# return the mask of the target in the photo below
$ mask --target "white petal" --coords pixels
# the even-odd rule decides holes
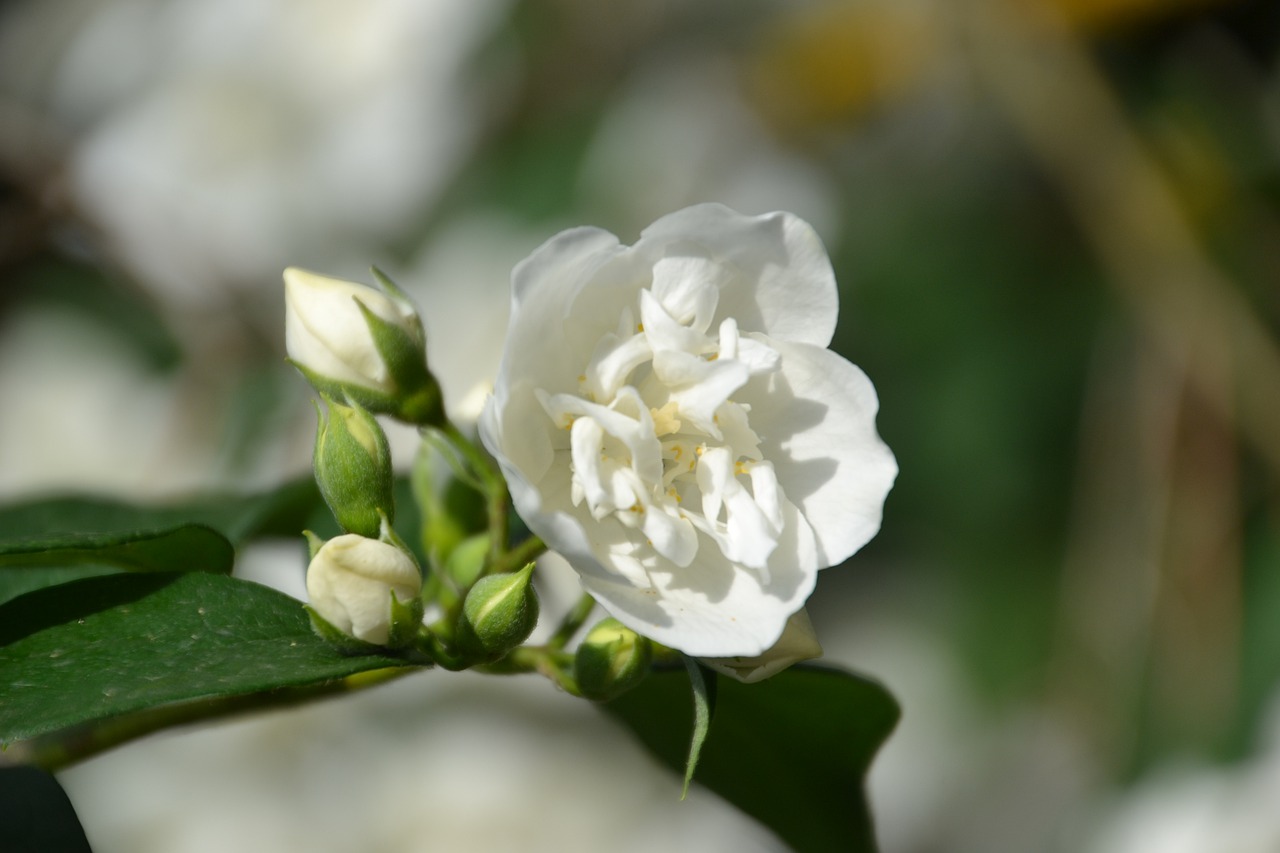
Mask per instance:
[[[754,573],[733,565],[715,548],[701,547],[688,567],[650,570],[653,587],[633,586],[614,574],[613,578],[583,571],[573,558],[568,559],[583,575],[583,585],[609,613],[632,629],[663,644],[697,657],[751,657],[762,653],[777,642],[789,617],[799,609],[812,591],[817,571],[812,531],[790,503],[784,511],[784,535],[769,563],[771,579],[765,586]]]
[[[680,351],[698,355],[713,350],[712,342],[702,331],[682,325],[673,318],[655,296],[643,289],[640,293],[641,317],[644,328],[644,335],[652,352],[667,350]]]
[[[722,435],[715,421],[716,410],[732,395],[745,384],[750,377],[747,367],[738,361],[708,361],[684,352],[665,351],[655,353],[653,363],[654,375],[672,390],[671,397],[678,405],[680,419],[687,419],[701,430],[719,439]]]
[[[839,302],[834,275],[821,240],[809,225],[792,214],[782,212],[746,217],[718,204],[703,204],[681,210],[660,219],[644,231],[635,249],[654,259],[680,254],[712,259],[733,269],[734,280],[720,289],[717,318],[734,317],[744,330],[760,331],[774,338],[826,346],[834,333]]]
[[[585,389],[594,399],[604,402],[610,401],[627,381],[632,371],[652,358],[649,340],[645,334],[636,334],[621,340],[613,333],[601,338],[585,369]]]
[[[727,272],[723,266],[707,258],[697,257],[668,257],[658,260],[653,267],[652,294],[669,315],[678,323],[690,327],[698,333],[706,333],[718,303],[720,287],[725,283]]]
[[[600,448],[605,432],[594,418],[580,417],[573,424],[571,431],[571,443],[574,472],[574,483],[581,488],[583,495],[594,515],[598,518],[606,512],[617,508],[611,503],[601,472]]]
[[[678,567],[685,567],[692,561],[698,550],[698,534],[691,522],[665,507],[657,504],[649,504],[645,510],[641,528],[649,543],[660,555]]]
[[[769,557],[777,545],[778,530],[735,475],[735,463],[728,451],[723,448],[710,448],[699,458],[697,470],[697,484],[702,492],[704,516],[709,525],[709,531],[727,559],[760,572],[765,583],[769,581],[767,566]],[[723,508],[725,516],[724,524],[718,521]]]
[[[823,566],[838,564],[862,547],[879,530],[884,502],[897,474],[896,460],[875,429],[878,401],[872,384],[861,370],[836,353],[815,346],[767,340],[782,356],[780,370],[766,379],[750,383],[736,396],[751,405],[751,426],[760,434],[763,457],[773,463],[779,486],[813,526]]]
[[[566,322],[576,295],[600,270],[626,252],[613,235],[598,229],[579,228],[557,234],[513,269],[511,319],[502,361],[494,388],[499,407],[505,406],[505,383],[528,379],[531,386],[554,392],[576,392],[577,379],[600,338],[613,328],[618,312],[598,316],[591,327],[580,319],[574,326],[571,344]]]

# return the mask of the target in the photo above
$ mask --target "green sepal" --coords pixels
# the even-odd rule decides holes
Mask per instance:
[[[536,626],[539,610],[539,600],[530,580],[535,564],[531,562],[517,572],[485,576],[475,583],[467,594],[458,623],[456,634],[458,650],[467,658],[477,663],[486,663],[498,660],[526,639]]]
[[[397,408],[397,399],[395,395],[390,395],[377,389],[354,383],[343,382],[326,377],[311,370],[293,359],[285,360],[300,372],[309,383],[320,393],[334,399],[344,399],[357,403],[372,413],[394,415]]]
[[[380,286],[386,294],[403,305],[413,309],[413,303],[409,295],[377,266],[371,266],[370,270]],[[417,311],[413,310],[411,324],[416,331],[420,342],[425,346],[425,334]]]
[[[357,304],[365,320],[376,348],[382,358],[397,391],[393,410],[386,413],[403,421],[421,426],[442,426],[445,421],[442,396],[438,383],[427,367],[424,345],[420,334],[416,336],[401,326],[384,320],[356,299]],[[421,327],[415,316],[415,326],[420,331]]]
[[[415,597],[407,601],[402,601],[392,592],[390,596],[391,620],[390,618],[387,648],[399,649],[413,645],[417,640],[422,624],[424,606],[421,598]]]
[[[310,530],[304,530],[302,535],[305,537],[308,545],[308,561],[313,560],[326,541]]]
[[[714,715],[716,699],[717,673],[699,665],[696,659],[682,654],[691,685],[694,705],[694,723],[682,787],[681,800],[685,799],[696,769]]]

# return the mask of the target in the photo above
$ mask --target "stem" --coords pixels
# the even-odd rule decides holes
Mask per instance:
[[[547,546],[537,536],[530,536],[493,561],[486,574],[502,574],[518,570],[547,550]]]
[[[514,649],[501,660],[478,669],[493,674],[518,674],[535,672],[547,678],[572,695],[582,696],[572,671],[573,656],[545,646],[524,646]]]
[[[563,618],[559,627],[547,643],[547,648],[556,651],[562,650],[565,646],[581,628],[595,608],[596,602],[589,594],[583,594],[576,604]]]
[[[360,673],[337,680],[311,685],[283,688],[244,695],[216,698],[163,706],[90,723],[13,744],[0,758],[0,766],[14,764],[34,764],[50,772],[54,772],[140,737],[174,726],[227,717],[253,711],[289,707],[319,698],[357,692],[404,676],[419,669],[415,667],[392,667]]]
[[[508,495],[505,480],[493,461],[479,446],[464,435],[452,421],[446,419],[439,428],[464,458],[480,480],[487,500],[487,510],[490,538],[489,561],[496,564],[508,547]]]

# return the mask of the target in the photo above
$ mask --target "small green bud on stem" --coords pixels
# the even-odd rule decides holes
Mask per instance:
[[[534,563],[530,563],[518,572],[482,577],[468,592],[458,624],[456,642],[460,653],[480,664],[496,661],[525,640],[536,625],[539,612],[538,598],[531,582]]]
[[[389,447],[384,433],[374,417],[359,404],[343,405],[325,397],[327,416],[321,411],[313,460],[316,479],[323,497],[339,524],[345,531],[371,538],[379,537],[384,514],[390,520],[394,518],[393,475]]]
[[[593,626],[576,651],[574,667],[578,687],[583,696],[598,701],[607,701],[635,687],[648,674],[652,659],[652,643],[646,638],[629,629],[613,618],[607,618]]]

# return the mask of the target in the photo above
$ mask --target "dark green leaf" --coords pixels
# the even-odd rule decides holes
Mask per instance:
[[[31,592],[0,607],[0,742],[8,743],[119,715],[174,703],[221,698],[326,682],[368,670],[408,665],[407,660],[383,655],[343,656],[316,636],[300,602],[268,588],[218,574],[113,574]]]
[[[58,497],[0,507],[0,541],[70,533],[117,533],[165,529],[184,524],[203,524],[216,530],[236,545],[252,537],[267,535],[297,535],[323,504],[313,480],[309,477],[260,494],[212,496],[189,501],[147,506],[137,506],[110,499],[90,497]]]
[[[898,721],[899,708],[889,693],[873,681],[831,669],[799,665],[758,684],[745,684],[726,678],[719,681],[715,720],[703,749],[696,780],[757,819],[801,853],[875,851],[874,833],[864,791],[864,778],[873,757]],[[655,672],[635,689],[603,707],[627,725],[665,764],[682,773],[692,730],[687,681],[683,669]]]
[[[163,530],[104,533],[61,533],[0,540],[0,568],[21,567],[64,567],[84,564],[112,566],[132,571],[193,571],[229,573],[235,560],[232,545],[221,535],[205,525],[188,524]]]
[[[20,571],[0,571],[0,604],[3,604],[23,594],[49,586],[53,586],[84,578],[117,573],[122,570],[108,565],[94,565],[90,564],[56,567],[39,567],[27,568]]]
[[[0,604],[38,588],[119,571],[152,572],[188,571],[230,573],[234,562],[234,549],[222,535],[203,525],[183,525],[164,530],[99,533],[53,533],[0,540]]]

